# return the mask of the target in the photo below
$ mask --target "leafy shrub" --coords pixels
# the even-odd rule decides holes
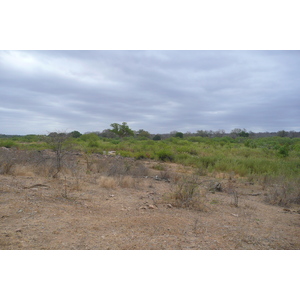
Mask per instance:
[[[88,147],[95,148],[99,148],[100,145],[98,141],[96,140],[90,140],[88,143]]]
[[[134,157],[139,160],[140,159],[144,159],[149,158],[146,153],[142,152],[137,152],[139,153],[136,153]]]
[[[10,140],[2,140],[4,141],[0,141],[0,147],[12,148],[17,146],[17,145],[14,141]]]
[[[179,138],[183,138],[183,133],[181,132],[176,132],[175,137]]]
[[[214,167],[217,161],[218,160],[214,157],[208,156],[204,157],[200,157],[200,161],[203,167],[205,168]]]
[[[70,134],[71,137],[76,138],[78,138],[83,135],[78,131],[72,131]]]
[[[280,147],[278,151],[279,156],[284,157],[288,157],[289,155],[289,150],[287,145],[283,145],[285,146]]]
[[[188,153],[191,155],[198,155],[198,151],[194,149],[190,149],[189,151],[188,149]]]
[[[162,171],[166,169],[165,168],[162,164],[159,164],[155,165],[152,167],[153,169]]]
[[[97,134],[93,133],[87,133],[89,134],[84,134],[80,136],[80,140],[85,141],[97,141],[99,140],[99,136]]]
[[[110,142],[115,145],[116,145],[120,143],[120,140],[117,140],[115,139]]]
[[[162,150],[158,152],[157,155],[159,159],[159,160],[164,161],[170,161],[170,162],[174,161],[175,158],[173,153],[169,151],[165,150]]]

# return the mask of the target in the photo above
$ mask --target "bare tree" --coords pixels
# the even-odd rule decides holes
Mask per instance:
[[[52,177],[56,177],[61,170],[63,165],[63,159],[67,152],[68,143],[67,142],[70,137],[70,135],[65,132],[52,132],[46,137],[46,141],[50,147],[55,153],[55,159],[56,173]]]

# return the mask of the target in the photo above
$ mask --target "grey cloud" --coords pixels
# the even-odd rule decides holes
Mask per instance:
[[[1,132],[9,134],[44,133],[51,127],[82,131],[100,131],[109,127],[110,123],[126,121],[136,130],[143,128],[151,132],[168,132],[173,130],[194,131],[201,129],[224,130],[229,131],[236,127],[244,127],[250,130],[271,131],[284,130],[300,130],[298,122],[300,102],[299,96],[300,88],[300,51],[35,51],[13,52],[0,51],[0,94]]]

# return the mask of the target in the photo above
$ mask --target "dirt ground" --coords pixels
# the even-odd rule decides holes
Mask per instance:
[[[224,175],[220,174],[214,178],[202,176],[203,187],[201,195],[204,209],[200,210],[174,207],[167,199],[174,186],[171,180],[161,180],[161,171],[151,168],[158,163],[147,161],[143,162],[150,171],[149,176],[132,177],[126,176],[121,180],[93,173],[77,178],[69,174],[55,179],[28,172],[20,172],[15,175],[0,175],[0,249],[92,249],[96,250],[107,249],[158,249],[174,249],[193,250],[208,249],[300,249],[300,206],[285,208],[268,204],[264,200],[267,190],[258,184],[249,183],[246,179],[233,179],[238,199],[234,206],[234,196],[225,189],[218,191],[210,191],[204,184],[215,181],[225,187],[229,179]],[[181,166],[173,164],[159,164],[174,174],[183,174],[189,171]]]

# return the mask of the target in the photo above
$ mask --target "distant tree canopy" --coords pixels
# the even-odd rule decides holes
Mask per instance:
[[[65,140],[69,138],[70,136],[70,134],[66,132],[50,132],[47,137],[46,140],[49,141],[56,140],[54,141],[61,140]]]
[[[115,138],[118,136],[113,132],[111,132],[113,131],[109,129],[105,129],[105,131],[104,129],[100,135],[101,137],[108,138]]]
[[[209,137],[209,132],[205,130],[198,130],[196,134],[198,136],[205,137]]]
[[[157,134],[153,137],[153,140],[161,140],[161,135]]]
[[[286,130],[280,130],[282,131],[278,131],[277,135],[280,137],[284,137],[288,136],[288,132],[284,131]]]
[[[110,125],[113,129],[110,131],[114,133],[121,138],[131,136],[135,135],[134,134],[133,130],[130,129],[126,122],[121,123],[123,124],[114,123]]]
[[[232,130],[230,135],[234,138],[239,137],[249,137],[249,134],[246,129],[244,129],[236,128]]]
[[[240,137],[249,137],[249,133],[243,130],[243,132],[242,130],[239,134]]]
[[[142,129],[141,129],[137,132],[136,131],[136,135],[139,137],[148,138],[150,137],[150,133],[149,132]]]
[[[179,138],[183,138],[183,133],[181,132],[176,132],[174,136]]]
[[[70,133],[70,136],[74,138],[79,138],[82,134],[78,131],[74,131]]]

